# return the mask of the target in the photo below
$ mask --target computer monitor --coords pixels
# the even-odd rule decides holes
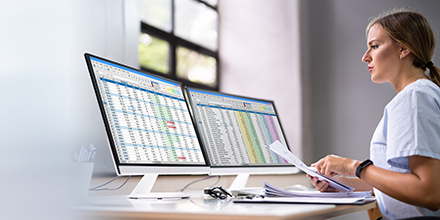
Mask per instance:
[[[238,174],[230,189],[244,188],[250,174],[275,174],[296,173],[300,170],[282,158],[269,150],[266,146],[278,140],[288,148],[288,145],[281,126],[273,101],[252,98],[205,90],[193,88],[185,88],[186,95],[191,104],[192,113],[204,148],[206,152],[212,175],[233,175]]]
[[[97,56],[85,53],[85,57],[98,103],[106,130],[109,145],[117,175],[143,175],[142,179],[130,195],[129,198],[148,198],[181,197],[184,195],[170,193],[149,193],[159,175],[180,174],[209,174],[209,169],[190,114],[181,83],[160,76],[147,73]]]

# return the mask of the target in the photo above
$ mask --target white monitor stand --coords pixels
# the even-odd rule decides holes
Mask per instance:
[[[299,173],[299,169],[293,166],[288,166],[284,167],[233,167],[211,168],[210,175],[236,175],[235,179],[228,189],[231,190],[236,190],[247,189],[246,185],[250,175],[263,175],[290,174],[294,174]],[[251,189],[256,187],[250,187]]]
[[[241,189],[245,188],[247,182],[250,175],[249,173],[239,173],[236,177],[235,179],[229,188],[229,190],[234,190]]]
[[[158,176],[158,174],[156,173],[146,173],[139,182],[128,197],[130,199],[181,199],[188,198],[190,195],[182,192],[162,192],[152,193],[151,190],[153,187],[155,183]]]

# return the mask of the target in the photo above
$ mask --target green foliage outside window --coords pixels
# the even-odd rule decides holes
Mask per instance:
[[[168,74],[169,70],[168,60],[169,54],[169,45],[167,41],[142,33],[140,37],[138,48],[139,54],[139,62],[141,66],[150,69],[166,74]]]
[[[192,50],[182,47],[177,47],[177,71],[176,73],[179,78],[187,79],[192,82],[204,84],[210,86],[215,86],[216,82],[216,59],[212,57],[204,55]]]

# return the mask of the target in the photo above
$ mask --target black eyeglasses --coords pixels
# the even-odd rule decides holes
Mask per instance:
[[[217,187],[204,189],[204,193],[209,195],[214,198],[219,199],[226,199],[227,197],[228,196],[232,197],[232,195],[225,189],[220,186],[221,187]]]

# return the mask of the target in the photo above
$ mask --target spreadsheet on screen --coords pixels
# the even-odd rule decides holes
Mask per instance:
[[[205,164],[203,154],[183,94],[181,85],[168,80],[150,75],[103,60],[91,56],[91,61],[101,99],[105,110],[105,116],[108,122],[108,128],[111,132],[117,156],[120,164]]]
[[[292,166],[288,162],[265,147],[277,140],[287,145],[273,102],[262,100],[226,94],[225,93],[189,88],[187,89],[190,99],[196,124],[208,157],[210,162],[210,167],[223,166],[268,166],[281,165]]]

